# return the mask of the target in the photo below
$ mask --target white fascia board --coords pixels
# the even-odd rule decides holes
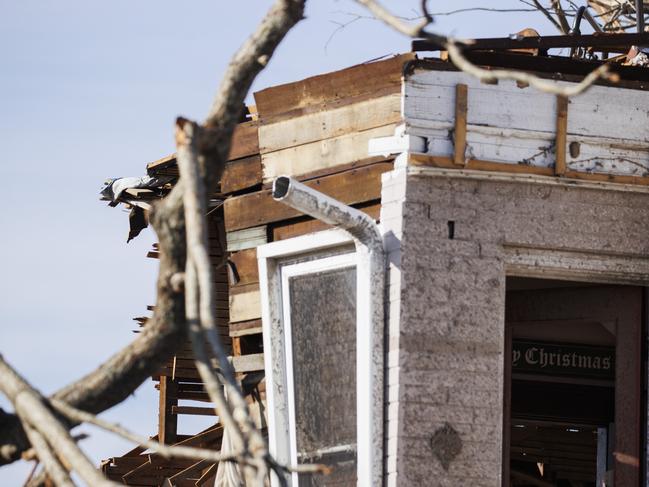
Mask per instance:
[[[395,129],[395,133],[393,136],[381,137],[377,137],[369,140],[368,145],[368,156],[378,156],[389,157],[390,155],[399,154],[406,152],[416,152],[421,153],[426,152],[427,141],[425,137],[411,135],[407,133],[405,124],[400,124]]]
[[[339,246],[346,244],[353,244],[353,240],[348,233],[343,230],[337,229],[331,229],[273,242],[258,246],[257,251],[258,260],[262,259],[282,257],[289,257],[295,255],[309,253],[313,253],[327,248]]]

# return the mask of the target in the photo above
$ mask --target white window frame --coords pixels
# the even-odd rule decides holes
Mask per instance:
[[[282,464],[297,465],[297,458],[292,345],[289,302],[285,298],[290,278],[321,271],[356,267],[356,280],[370,274],[360,272],[359,266],[363,264],[363,259],[358,259],[353,239],[343,230],[328,230],[259,246],[257,250],[260,283],[266,381],[266,391],[270,453]],[[356,434],[357,456],[361,448],[371,448],[371,439],[359,439]],[[299,477],[294,472],[289,480],[289,485],[297,487]],[[363,312],[362,300],[357,296],[357,314]],[[280,485],[274,476],[271,481],[272,486]],[[342,251],[334,255],[324,254],[338,249]],[[361,366],[357,360],[356,368]]]

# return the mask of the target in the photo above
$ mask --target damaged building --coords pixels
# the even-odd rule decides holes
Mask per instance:
[[[600,81],[584,93],[567,99],[508,79],[488,84],[456,69],[434,43],[415,40],[412,52],[256,92],[246,120],[238,125],[220,186],[214,190],[209,212],[211,253],[215,267],[219,329],[259,427],[267,432],[271,452],[284,464],[324,463],[334,467],[330,475],[293,474],[288,485],[489,486],[647,486],[647,325],[649,262],[649,70],[623,61],[630,46],[649,46],[648,34],[530,37],[476,40],[465,55],[481,67],[527,71],[560,86],[572,86],[610,57],[619,81]],[[160,394],[158,441],[219,449],[223,431],[218,423],[198,434],[177,431],[178,415],[215,415],[196,370],[188,341],[154,378]],[[217,466],[201,462],[167,460],[138,448],[104,462],[103,471],[112,479],[138,486],[213,484]],[[151,202],[165,196],[179,176],[174,155],[148,164],[146,178],[110,181],[104,198],[132,206],[130,239],[146,226],[146,213]],[[570,57],[580,50],[590,56]]]

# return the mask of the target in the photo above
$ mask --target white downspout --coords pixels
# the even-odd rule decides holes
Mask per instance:
[[[384,303],[385,281],[385,255],[382,236],[378,226],[371,217],[305,185],[287,176],[280,176],[273,182],[273,198],[319,220],[347,231],[354,239],[358,261],[357,266],[356,380],[357,408],[357,486],[362,487],[374,487],[383,485],[383,453],[384,375]]]

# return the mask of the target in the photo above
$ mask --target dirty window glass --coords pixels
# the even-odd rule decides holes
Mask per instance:
[[[348,267],[292,277],[290,281],[290,300],[295,401],[297,450],[299,463],[323,463],[333,467],[333,473],[327,476],[317,475],[300,475],[300,486],[356,485],[356,341],[355,337],[356,317],[356,267]]]

